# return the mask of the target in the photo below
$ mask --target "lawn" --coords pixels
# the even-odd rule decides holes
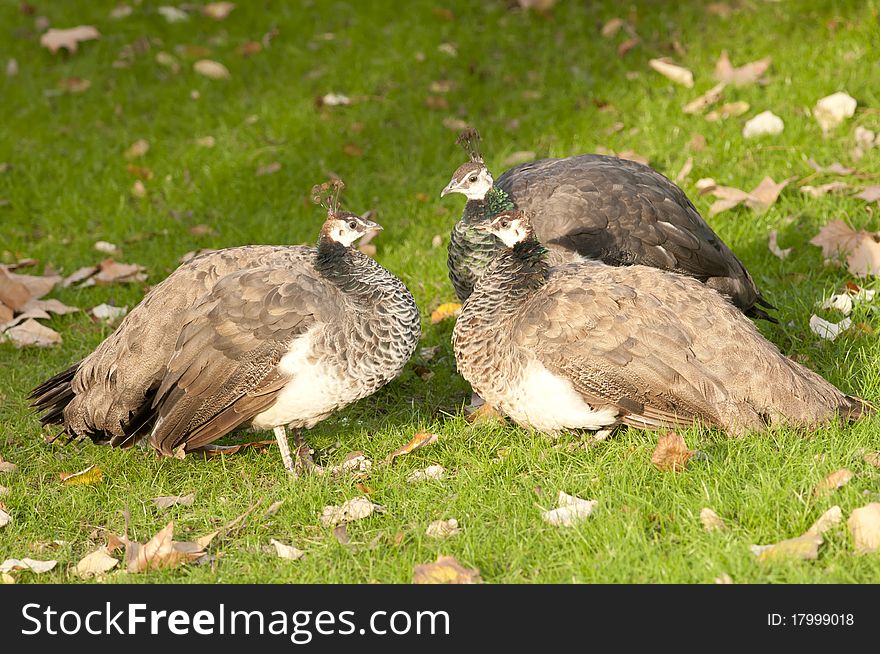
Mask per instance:
[[[189,540],[214,530],[261,502],[243,523],[211,544],[209,563],[140,574],[110,573],[110,582],[411,582],[414,566],[449,553],[490,582],[711,582],[726,573],[734,582],[876,582],[880,577],[880,555],[857,556],[844,523],[828,532],[817,559],[759,563],[749,548],[797,536],[833,504],[849,512],[880,497],[880,472],[862,457],[880,449],[879,418],[806,434],[784,431],[738,439],[696,428],[682,433],[697,454],[683,473],[661,472],[650,463],[657,435],[627,430],[592,448],[580,433],[551,440],[505,423],[468,423],[462,415],[471,391],[455,371],[450,339],[453,320],[431,324],[431,310],[455,298],[445,272],[447,235],[462,210],[463,198],[438,196],[464,155],[455,145],[455,119],[480,128],[487,162],[498,177],[511,153],[531,150],[538,158],[608,150],[637,152],[672,179],[692,157],[693,169],[680,183],[705,217],[714,199],[695,188],[700,177],[749,190],[765,178],[794,179],[765,214],[741,206],[708,219],[778,309],[779,324],[758,323],[768,339],[848,392],[880,402],[878,314],[863,304],[851,317],[858,326],[831,343],[809,331],[814,306],[852,280],[871,289],[877,281],[854,278],[844,267],[824,265],[820,249],[807,243],[825,223],[840,217],[856,228],[878,230],[877,206],[846,193],[812,198],[796,187],[842,179],[858,188],[880,180],[880,147],[852,160],[855,126],[880,131],[880,2],[726,2],[729,13],[699,2],[559,2],[550,15],[521,11],[500,0],[384,2],[242,1],[220,22],[191,9],[188,21],[171,23],[157,11],[164,2],[131,2],[131,15],[112,18],[115,2],[34,2],[31,15],[15,0],[0,0],[0,64],[16,59],[17,75],[0,74],[0,252],[3,264],[33,256],[39,264],[66,274],[106,257],[93,248],[98,239],[120,246],[119,260],[146,266],[148,282],[55,290],[50,296],[85,310],[102,303],[132,306],[189,251],[250,243],[293,244],[315,241],[323,212],[308,202],[309,188],[334,173],[345,180],[344,206],[355,212],[369,211],[386,229],[375,241],[378,260],[406,282],[423,312],[424,347],[440,346],[431,360],[418,352],[399,380],[306,433],[321,463],[337,466],[350,451],[362,450],[374,463],[370,478],[286,475],[275,447],[212,458],[158,459],[150,449],[119,451],[86,443],[47,444],[24,396],[39,382],[89,353],[113,328],[80,312],[43,321],[63,335],[63,345],[42,349],[0,344],[0,455],[18,468],[0,477],[11,522],[0,529],[0,559],[28,557],[60,561],[48,574],[17,573],[18,582],[76,582],[73,565],[104,542],[104,529],[121,535],[129,510],[129,536],[143,542],[173,519],[176,539]],[[681,107],[716,84],[711,74],[723,49],[737,65],[772,55],[766,83],[726,89],[723,102],[746,101],[749,112],[714,123]],[[343,544],[317,519],[323,507],[365,494],[385,510],[347,526],[350,543]],[[70,54],[41,49],[35,21],[41,15],[57,28],[94,24],[102,35]],[[552,527],[540,518],[560,490],[599,502],[591,518],[570,529]],[[859,101],[855,116],[825,135],[809,111],[821,97],[844,90]],[[744,140],[743,122],[767,108],[785,120],[779,135]],[[650,70],[647,60],[663,55],[694,71],[695,87],[689,90]],[[381,459],[422,429],[439,434],[438,442],[383,466]],[[621,57],[617,47],[631,35],[601,36],[601,27],[616,16],[627,20],[641,40]],[[63,486],[58,475],[94,465],[104,472],[100,484]],[[811,489],[840,467],[855,473],[847,485],[823,496]],[[455,517],[462,532],[444,541],[425,536],[429,522]],[[859,176],[815,175],[809,160],[854,166]],[[198,58],[224,63],[229,79],[210,79],[192,70]],[[408,475],[433,463],[446,468],[446,479],[409,483]],[[193,505],[158,509],[150,498],[196,492]],[[296,562],[276,558],[270,539],[298,546],[306,555]],[[698,518],[705,506],[723,517],[728,529],[707,533]],[[770,228],[791,255],[779,260],[766,246]],[[334,92],[351,98],[351,106],[322,106],[316,99]],[[131,160],[124,153],[138,139],[149,141],[149,152]],[[80,93],[61,89],[71,77],[92,83]],[[240,45],[264,40],[260,51],[242,55]],[[142,199],[131,188],[146,171]]]

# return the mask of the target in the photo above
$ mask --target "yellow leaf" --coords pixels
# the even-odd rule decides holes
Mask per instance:
[[[453,556],[438,556],[437,561],[433,563],[416,565],[414,571],[413,584],[469,584],[482,583],[479,570],[464,568]]]
[[[426,432],[417,432],[408,443],[394,450],[386,457],[385,462],[389,464],[396,458],[411,453],[416,450],[436,442],[439,438],[437,434]]]
[[[458,316],[460,313],[462,305],[457,303],[443,303],[434,310],[431,315],[431,320],[432,324],[436,324],[448,318]]]
[[[84,470],[74,473],[67,473],[63,472],[58,475],[65,486],[82,485],[90,485],[98,483],[102,480],[103,474],[100,468],[95,463]]]

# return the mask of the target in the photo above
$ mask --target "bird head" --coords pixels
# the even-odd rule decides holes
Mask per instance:
[[[340,244],[346,247],[350,246],[357,240],[369,232],[383,230],[382,226],[373,221],[341,209],[339,196],[344,187],[344,183],[337,178],[323,184],[315,185],[312,189],[312,200],[316,203],[327,209],[327,217],[321,231],[321,239]]]
[[[534,235],[533,228],[522,210],[508,210],[500,213],[490,221],[486,221],[474,225],[475,229],[491,233],[501,240],[506,246],[512,248],[517,244],[525,241]]]
[[[454,172],[450,181],[441,193],[441,198],[451,193],[462,193],[470,200],[483,200],[489,191],[493,187],[494,181],[490,172],[482,162],[471,161],[462,165]]]

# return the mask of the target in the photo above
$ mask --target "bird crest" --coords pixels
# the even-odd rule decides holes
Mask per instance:
[[[313,186],[311,191],[312,201],[326,209],[329,216],[338,212],[340,208],[340,204],[339,197],[346,184],[340,179],[335,178],[321,184],[317,184]]]
[[[470,158],[471,162],[482,164],[484,163],[479,147],[479,143],[481,139],[479,132],[474,128],[467,128],[461,132],[456,142],[459,145],[463,148]]]

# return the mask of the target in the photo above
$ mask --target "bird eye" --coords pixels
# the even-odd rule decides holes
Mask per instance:
[[[505,220],[503,220],[502,222],[501,220],[500,226],[505,229],[509,227],[509,222]]]
[[[354,230],[356,229],[357,225],[356,221],[352,220],[348,223],[348,225],[349,229]]]
[[[478,178],[475,174],[468,179],[469,182],[474,183],[478,180]]]

